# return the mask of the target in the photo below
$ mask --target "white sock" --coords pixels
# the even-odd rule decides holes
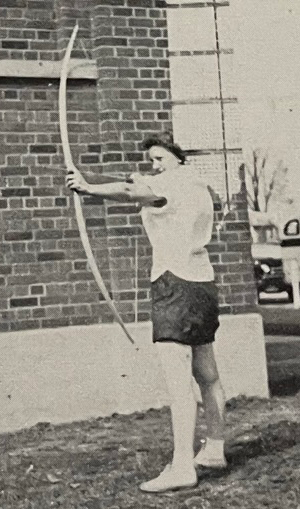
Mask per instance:
[[[212,455],[218,457],[223,457],[224,455],[224,441],[222,438],[221,440],[217,439],[213,439],[207,436],[204,448],[202,449],[203,453],[207,454]]]

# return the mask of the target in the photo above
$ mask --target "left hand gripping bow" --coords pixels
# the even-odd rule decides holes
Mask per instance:
[[[66,95],[67,83],[70,59],[74,43],[78,30],[78,25],[76,24],[73,31],[65,53],[62,65],[60,78],[59,97],[59,117],[61,138],[64,157],[66,166],[68,171],[71,170],[75,173],[79,173],[73,162],[69,141],[67,125],[67,102]],[[131,343],[134,344],[134,341],[129,333],[122,320],[111,298],[99,271],[92,251],[87,232],[81,204],[80,196],[74,191],[74,205],[80,236],[87,258],[91,270],[100,290],[115,318]]]

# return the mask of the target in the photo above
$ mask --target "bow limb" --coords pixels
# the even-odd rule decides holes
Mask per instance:
[[[69,140],[67,125],[67,101],[66,96],[68,73],[71,54],[74,43],[78,30],[78,25],[76,24],[67,47],[64,59],[63,60],[60,78],[59,97],[59,120],[62,145],[65,162],[67,169],[78,173],[78,171],[73,162]],[[110,296],[96,263],[91,247],[86,228],[85,221],[82,209],[81,202],[79,195],[75,191],[74,196],[74,202],[75,210],[80,236],[87,258],[91,270],[100,290],[115,318],[123,330],[129,340],[134,344],[134,341],[125,326]]]

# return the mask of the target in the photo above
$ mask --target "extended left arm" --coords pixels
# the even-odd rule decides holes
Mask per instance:
[[[78,170],[76,172],[72,170],[68,172],[66,180],[66,185],[72,190],[82,194],[97,196],[116,201],[123,201],[138,202],[142,205],[151,204],[162,198],[161,196],[156,196],[150,188],[139,179],[137,182],[117,182],[102,184],[89,184],[80,173]]]

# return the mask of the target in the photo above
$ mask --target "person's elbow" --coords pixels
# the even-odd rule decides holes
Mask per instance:
[[[135,183],[127,183],[124,188],[124,192],[126,196],[126,198],[130,201],[143,203],[145,202],[149,202],[155,198],[155,196],[148,187],[146,187],[143,185],[139,185]]]

